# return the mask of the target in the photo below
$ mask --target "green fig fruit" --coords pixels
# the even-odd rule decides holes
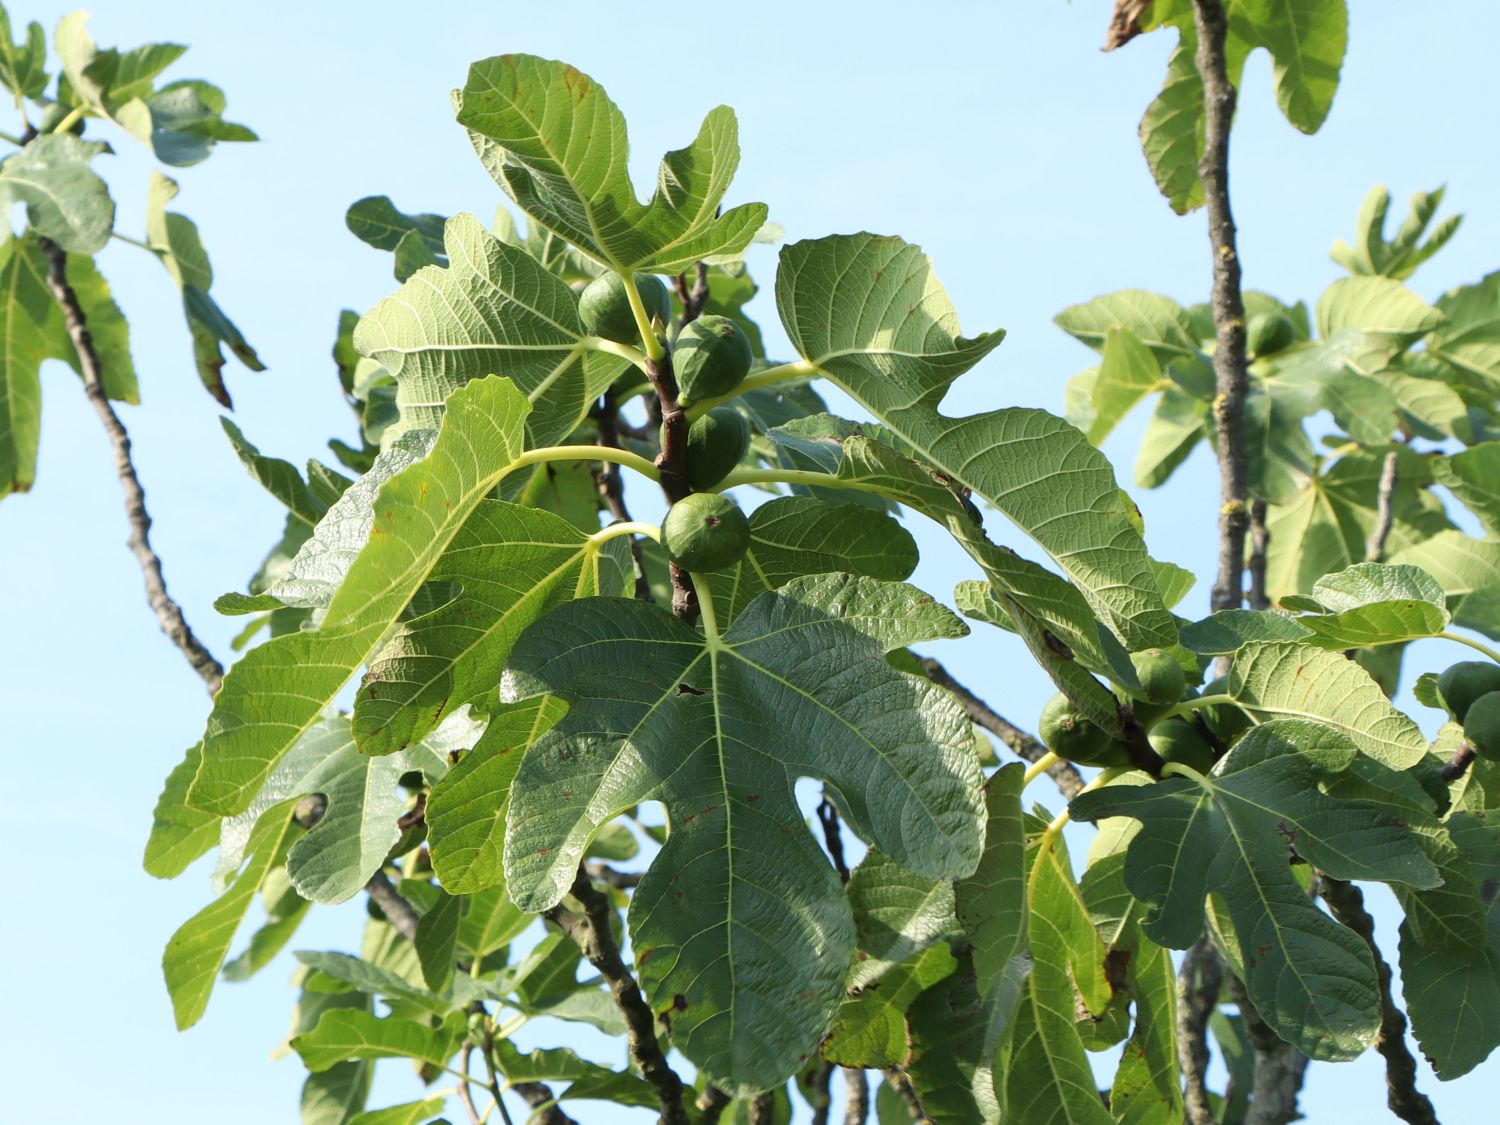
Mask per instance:
[[[1247,352],[1252,358],[1275,354],[1289,348],[1297,339],[1296,327],[1286,315],[1280,312],[1260,313],[1250,317],[1246,328]]]
[[[586,285],[579,298],[579,316],[586,334],[639,348],[642,344],[641,333],[631,308],[622,276],[610,269]],[[672,313],[671,299],[665,284],[654,275],[636,274],[634,279],[648,318],[657,317],[664,325],[670,322]]]
[[[727,496],[711,493],[693,493],[672,505],[662,524],[662,545],[673,562],[687,571],[711,571],[723,569],[737,562],[745,553],[752,541],[749,521],[737,504]]]
[[[691,487],[700,491],[712,488],[725,478],[741,461],[749,447],[751,432],[748,420],[731,406],[714,408],[691,424],[687,439],[687,476]]]
[[[1487,661],[1465,661],[1453,665],[1442,672],[1438,679],[1437,686],[1439,698],[1455,720],[1462,724],[1466,723],[1466,715],[1472,703],[1482,696],[1500,690],[1500,665]]]
[[[1038,723],[1039,736],[1048,749],[1059,756],[1077,764],[1104,766],[1128,765],[1130,761],[1126,747],[1113,739],[1104,731],[1078,713],[1065,695],[1059,693],[1051,698],[1043,708]]]
[[[1494,691],[1481,696],[1470,704],[1463,722],[1464,738],[1480,757],[1493,761],[1500,761],[1500,691]]]
[[[1148,742],[1165,761],[1180,763],[1200,773],[1205,773],[1212,769],[1215,760],[1213,748],[1193,722],[1179,717],[1172,717],[1155,724],[1148,733]]]
[[[1162,649],[1149,649],[1131,655],[1131,660],[1147,699],[1157,703],[1176,703],[1181,699],[1186,689],[1186,680],[1182,667],[1174,656]]]
[[[674,344],[673,363],[679,386],[679,401],[684,405],[729,394],[742,382],[749,370],[752,360],[751,344],[743,331],[729,317],[706,315],[698,318],[683,328]]]

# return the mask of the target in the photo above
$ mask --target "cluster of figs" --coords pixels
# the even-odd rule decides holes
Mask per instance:
[[[692,492],[672,505],[662,523],[662,544],[670,559],[683,570],[704,572],[723,569],[736,563],[750,546],[751,532],[747,517],[731,498],[711,491],[743,460],[752,438],[746,416],[726,404],[709,409],[691,422],[686,443],[686,476]],[[732,394],[746,377],[752,364],[752,345],[736,322],[722,315],[702,315],[681,328],[672,346],[673,366],[679,389],[678,403],[685,409]],[[610,270],[591,282],[580,295],[579,312],[583,327],[589,334],[633,346],[641,342],[638,325],[622,276]],[[664,283],[654,275],[636,274],[634,280],[648,320],[669,325],[672,317],[671,297]]]
[[[1197,695],[1189,686],[1183,666],[1173,654],[1161,649],[1150,649],[1130,655],[1140,685],[1139,698],[1131,700],[1134,714],[1146,729],[1148,742],[1164,761],[1178,763],[1201,773],[1211,769],[1216,759],[1215,742],[1225,747],[1252,724],[1245,712],[1233,705],[1206,705],[1193,711],[1195,718],[1168,713],[1178,704]],[[1130,765],[1128,748],[1081,714],[1064,694],[1056,694],[1044,705],[1039,721],[1039,737],[1051,752],[1074,763],[1105,767]],[[1223,677],[1206,684],[1201,695],[1218,695],[1226,691]]]
[[[1500,760],[1500,665],[1486,661],[1466,661],[1452,665],[1437,678],[1437,694],[1442,705],[1463,729],[1465,742],[1480,756],[1490,760]]]

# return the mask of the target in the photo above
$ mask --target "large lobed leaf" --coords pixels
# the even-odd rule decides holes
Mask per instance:
[[[677,273],[712,255],[737,253],[745,248],[767,217],[764,204],[746,204],[718,213],[740,158],[734,112],[723,105],[709,112],[694,143],[663,158],[655,194],[647,205],[639,202],[629,176],[626,125],[620,110],[594,80],[569,65],[524,54],[507,54],[473,63],[464,88],[453,95],[458,121],[465,126],[486,170],[527,214],[597,260],[622,272]]]
[[[1382,880],[1419,888],[1435,886],[1440,878],[1401,816],[1371,802],[1337,800],[1322,793],[1319,782],[1348,768],[1358,753],[1353,742],[1327,727],[1299,720],[1276,720],[1244,734],[1210,777],[1171,778],[1144,786],[1112,786],[1079,795],[1069,807],[1077,820],[1126,815],[1142,823],[1128,847],[1124,876],[1130,891],[1151,908],[1142,925],[1149,938],[1171,948],[1187,948],[1203,931],[1206,897],[1211,893],[1225,902],[1251,1000],[1277,1033],[1316,1059],[1351,1059],[1370,1045],[1380,1020],[1374,967],[1363,941],[1316,909],[1288,867],[1288,850],[1336,878]]]
[[[317,630],[281,636],[251,651],[231,669],[214,701],[203,744],[201,765],[189,791],[188,803],[204,811],[230,816],[245,809],[279,760],[318,719],[346,682],[374,652],[487,493],[514,468],[523,448],[523,431],[528,405],[521,393],[505,380],[492,378],[471,383],[453,394],[432,454],[391,478],[380,490],[368,541],[350,567]]]
[[[854,947],[853,925],[836,876],[807,831],[792,792],[797,777],[822,779],[862,838],[914,873],[951,878],[974,870],[982,837],[978,768],[962,711],[939,688],[891,668],[883,653],[917,640],[963,633],[957,618],[911,587],[838,574],[801,579],[755,599],[721,636],[703,636],[655,605],[601,597],[571,602],[543,617],[515,646],[502,688],[507,701],[554,694],[569,702],[569,713],[529,749],[513,785],[505,846],[506,879],[513,899],[528,910],[545,910],[565,895],[588,842],[611,818],[644,800],[665,802],[673,831],[631,900],[630,928],[643,990],[684,1054],[726,1089],[762,1090],[786,1080],[828,1026],[840,996],[844,967]]]
[[[991,503],[1049,552],[1098,613],[1131,649],[1172,643],[1176,632],[1152,576],[1145,548],[1108,462],[1073,426],[1041,410],[1011,408],[955,420],[937,412],[953,381],[1000,343],[1002,332],[963,338],[951,302],[920,249],[899,239],[860,234],[800,242],[783,248],[776,287],[778,309],[791,341],[802,356],[888,426],[923,461]]]
[[[360,320],[353,335],[356,349],[381,363],[396,378],[400,425],[387,433],[438,426],[449,394],[472,379],[495,374],[511,379],[533,405],[527,431],[531,446],[552,444],[573,431],[587,410],[624,368],[624,360],[586,348],[578,311],[578,298],[565,282],[522,249],[496,238],[467,212],[448,220],[442,231],[448,266],[428,265],[414,272],[396,293],[380,302]]]

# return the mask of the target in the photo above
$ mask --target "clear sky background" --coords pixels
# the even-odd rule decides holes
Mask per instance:
[[[453,121],[447,97],[473,59],[512,50],[566,59],[604,84],[629,118],[637,183],[650,185],[659,154],[688,141],[706,110],[722,101],[738,109],[743,157],[730,202],[765,200],[791,240],[862,229],[905,236],[930,252],[970,334],[1003,326],[1009,338],[947,401],[955,415],[1016,403],[1061,412],[1064,382],[1092,359],[1050,321],[1063,307],[1125,286],[1157,290],[1188,304],[1206,297],[1210,272],[1203,216],[1174,217],[1154,188],[1135,139],[1139,115],[1158,89],[1173,37],[1153,34],[1110,56],[1099,53],[1110,3],[760,3],[728,8],[607,3],[274,2],[252,5],[159,0],[96,0],[92,32],[102,46],[173,40],[193,46],[169,77],[205,76],[228,91],[229,117],[259,130],[263,144],[221,146],[206,164],[180,171],[177,208],[198,221],[217,274],[213,292],[270,366],[263,375],[227,368],[238,423],[265,451],[299,463],[353,430],[328,354],[340,308],[365,309],[395,288],[389,260],[347,234],[343,211],[361,195],[388,194],[405,210],[491,214],[501,198]],[[284,957],[247,985],[220,985],[202,1023],[176,1034],[157,963],[166,937],[211,895],[203,864],[171,884],[149,879],[138,864],[161,778],[199,736],[207,707],[201,684],[157,630],[132,559],[106,441],[71,372],[57,363],[45,369],[42,449],[36,490],[0,503],[0,739],[12,791],[0,956],[3,972],[5,1120],[245,1124],[295,1120],[301,1066],[266,1059],[287,1028],[291,960]],[[1477,0],[1432,0],[1419,6],[1352,0],[1349,59],[1329,123],[1314,139],[1295,133],[1275,111],[1266,56],[1250,60],[1233,146],[1233,191],[1247,285],[1310,303],[1340,271],[1326,257],[1372,184],[1387,183],[1398,198],[1447,182],[1449,209],[1467,213],[1460,236],[1412,282],[1427,299],[1500,265],[1500,152],[1493,143],[1493,45],[1500,40],[1500,8]],[[195,377],[175,289],[148,254],[116,242],[100,261],[130,319],[145,405],[125,409],[171,589],[221,658],[239,624],[212,613],[213,597],[242,587],[282,525],[278,506],[241,470]],[[1218,479],[1201,450],[1161,492],[1138,493],[1153,555],[1211,573]],[[993,631],[934,651],[1003,712],[1027,726],[1052,690],[1016,641]],[[1380,1060],[1371,1054],[1355,1064],[1314,1067],[1302,1104],[1311,1121],[1386,1120]],[[115,191],[121,232],[141,236],[150,158],[130,137],[111,135],[119,155],[98,161]],[[1446,1122],[1492,1121],[1500,1064],[1494,1060],[1454,1086],[1423,1082]],[[316,910],[294,943],[297,948],[357,948],[358,906]],[[916,580],[941,598],[972,571],[955,550],[918,528],[926,555]],[[404,1063],[383,1063],[374,1106],[419,1095]],[[1130,420],[1105,446],[1127,479],[1144,418]],[[12,20],[52,26],[70,6],[39,0],[11,5]],[[1420,647],[1407,673],[1444,666],[1455,654]],[[1393,959],[1395,915],[1380,895],[1379,936]],[[769,289],[775,254],[757,250],[751,270]],[[786,354],[769,299],[754,308]],[[1190,595],[1184,613],[1207,612],[1207,581]]]

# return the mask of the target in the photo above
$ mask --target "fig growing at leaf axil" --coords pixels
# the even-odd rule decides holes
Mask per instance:
[[[1437,682],[1438,695],[1444,706],[1458,723],[1464,724],[1471,705],[1479,698],[1492,692],[1500,691],[1500,665],[1487,661],[1466,661],[1452,665],[1441,673]]]
[[[1186,689],[1185,673],[1176,658],[1162,649],[1148,649],[1131,655],[1131,661],[1146,698],[1152,702],[1168,704],[1179,702]]]
[[[1078,764],[1102,766],[1127,765],[1130,759],[1125,746],[1112,738],[1103,730],[1082,716],[1063,693],[1055,694],[1044,706],[1038,720],[1038,734],[1049,750],[1061,757]]]
[[[714,571],[733,565],[746,553],[751,540],[749,521],[737,504],[729,497],[713,493],[693,493],[674,503],[662,523],[662,545],[672,562],[687,571]]]
[[[1480,757],[1493,761],[1500,761],[1500,691],[1485,694],[1472,702],[1463,721],[1464,739]]]
[[[749,447],[751,435],[748,419],[731,407],[725,406],[712,409],[690,425],[687,438],[687,478],[692,487],[700,491],[712,488],[725,478],[743,459]]]
[[[679,400],[685,405],[730,394],[738,387],[749,371],[752,360],[751,345],[744,332],[730,318],[706,314],[687,324],[679,334],[673,348],[674,369],[679,385]]]
[[[1148,733],[1148,740],[1151,746],[1164,761],[1182,764],[1200,773],[1206,773],[1211,769],[1215,761],[1213,748],[1198,728],[1189,720],[1175,716],[1163,720],[1152,727]]]
[[[615,271],[606,271],[588,284],[579,297],[579,316],[585,333],[634,347],[642,345],[641,333],[630,304],[623,278]],[[671,299],[665,284],[656,276],[636,273],[634,280],[649,320],[655,318],[666,324],[670,322],[672,313]]]

